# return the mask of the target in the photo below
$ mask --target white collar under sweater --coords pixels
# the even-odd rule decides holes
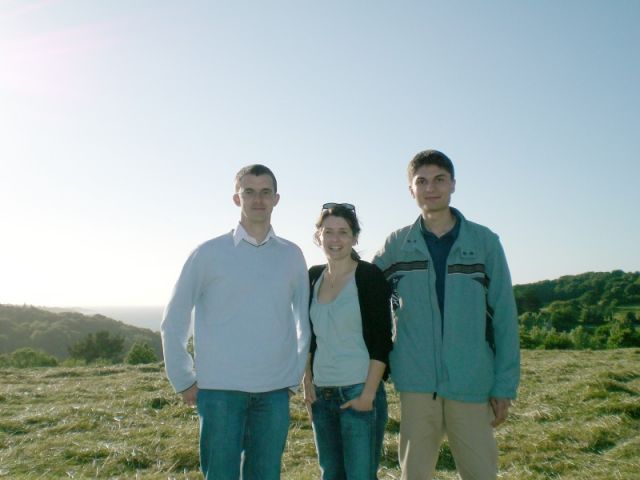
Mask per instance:
[[[275,232],[271,226],[265,238],[262,242],[258,243],[256,239],[250,235],[242,225],[243,224],[239,223],[233,233],[233,238],[234,246],[238,246],[241,241],[244,240],[254,246],[258,247],[263,245],[272,238],[276,240],[281,242],[281,239],[275,235]]]

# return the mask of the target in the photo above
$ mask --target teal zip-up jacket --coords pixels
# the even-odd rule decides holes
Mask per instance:
[[[453,400],[481,403],[492,397],[515,399],[520,375],[520,360],[517,312],[507,261],[497,235],[487,228],[466,220],[460,212],[453,209],[461,223],[458,237],[452,247],[447,260],[447,272],[445,282],[444,319],[441,317],[436,294],[436,278],[427,246],[420,229],[421,217],[413,224],[392,233],[387,239],[383,248],[375,255],[373,262],[383,271],[393,290],[392,300],[394,328],[394,346],[390,357],[391,375],[397,391],[433,393]]]

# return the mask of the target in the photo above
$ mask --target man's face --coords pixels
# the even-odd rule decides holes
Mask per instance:
[[[272,177],[266,174],[257,176],[251,174],[247,174],[240,179],[238,192],[233,197],[234,203],[241,208],[241,221],[248,222],[254,224],[265,223],[269,224],[272,211],[279,201],[279,194],[274,193],[274,187]]]
[[[412,178],[409,188],[412,196],[416,201],[420,209],[425,213],[431,213],[448,210],[451,198],[451,194],[455,191],[455,181],[445,169],[435,165],[422,165],[416,172]]]

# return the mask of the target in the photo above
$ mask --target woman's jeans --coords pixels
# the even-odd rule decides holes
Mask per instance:
[[[387,401],[383,383],[381,382],[376,395],[373,410],[363,412],[352,409],[340,409],[341,405],[360,396],[365,384],[359,384],[341,387],[315,387],[316,401],[312,404],[313,426],[322,480],[371,480],[376,478],[377,470],[381,455],[382,445],[387,418]]]
[[[289,424],[289,399],[288,388],[269,392],[259,393],[219,390],[198,390],[197,407],[200,420],[200,458],[202,471],[206,479],[225,480],[238,480],[242,469],[242,480],[280,480],[281,459],[285,446]]]

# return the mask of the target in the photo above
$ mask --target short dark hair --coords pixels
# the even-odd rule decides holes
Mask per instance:
[[[429,149],[420,152],[413,157],[408,166],[408,177],[410,184],[418,169],[425,165],[435,165],[444,169],[450,174],[451,179],[455,179],[454,168],[452,161],[443,153],[437,150]]]
[[[267,167],[263,165],[259,164],[253,164],[244,167],[237,172],[235,179],[235,187],[236,193],[240,188],[240,182],[242,178],[246,175],[253,175],[257,176],[264,175],[269,175],[272,180],[274,188],[274,193],[277,193],[277,181],[275,176],[271,170]]]
[[[318,219],[315,224],[316,230],[314,234],[314,243],[320,247],[320,230],[325,219],[330,216],[342,218],[346,221],[355,237],[357,237],[361,230],[360,224],[354,209],[348,208],[340,204],[338,204],[330,208],[323,209]],[[352,248],[351,254],[351,258],[356,261],[360,259],[359,254]]]

